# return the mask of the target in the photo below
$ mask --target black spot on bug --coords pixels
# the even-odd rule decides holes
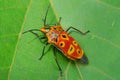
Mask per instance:
[[[64,42],[60,42],[59,45],[60,47],[64,47],[65,45],[65,43]]]
[[[56,37],[55,41],[58,42],[58,39]]]
[[[73,47],[71,47],[70,50],[71,52],[73,49]]]
[[[60,43],[60,46],[63,46],[63,43]]]
[[[77,44],[75,40],[74,43],[75,44]]]
[[[62,35],[63,38],[66,38],[66,35]]]
[[[78,54],[80,54],[80,50],[78,50]]]
[[[73,41],[73,43],[76,47],[78,45],[76,41]]]

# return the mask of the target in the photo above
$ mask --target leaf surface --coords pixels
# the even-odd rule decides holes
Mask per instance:
[[[23,3],[17,5],[15,1],[12,2],[7,5],[8,6],[4,5],[0,6],[1,10],[0,14],[2,14],[0,23],[1,22],[3,23],[0,25],[5,27],[1,27],[0,31],[1,47],[0,64],[0,79],[4,79],[15,80],[17,79],[22,80],[73,80],[108,80],[119,80],[120,78],[118,74],[120,74],[119,70],[120,64],[119,60],[120,56],[119,54],[120,50],[120,37],[119,39],[120,31],[120,23],[119,25],[120,17],[120,10],[119,1],[101,0],[75,0],[77,1],[69,0],[39,0],[21,1],[19,1]],[[83,65],[77,62],[73,62],[67,59],[63,56],[61,54],[57,54],[57,58],[62,68],[64,74],[63,77],[60,77],[58,69],[54,59],[52,48],[50,45],[46,47],[46,54],[43,58],[42,60],[38,60],[41,54],[43,49],[44,43],[40,43],[40,42],[34,35],[30,33],[22,34],[24,31],[32,29],[39,29],[43,27],[43,23],[42,19],[44,18],[49,2],[51,5],[50,10],[49,10],[47,18],[47,23],[50,24],[54,24],[58,21],[59,17],[62,17],[61,24],[64,29],[66,29],[71,26],[72,26],[81,30],[81,31],[85,31],[90,30],[90,33],[84,36],[73,30],[70,31],[71,35],[75,38],[77,42],[79,42],[85,53],[88,56],[89,60],[89,64],[87,65]],[[43,34],[38,32],[39,36]],[[21,13],[18,12],[19,8],[20,6],[20,11]],[[8,16],[11,17],[7,20]],[[1,61],[4,60],[4,63]],[[11,6],[11,4],[15,4]],[[21,5],[25,5],[21,7]],[[9,10],[5,10],[5,8],[7,9]],[[12,16],[12,21],[11,19]]]

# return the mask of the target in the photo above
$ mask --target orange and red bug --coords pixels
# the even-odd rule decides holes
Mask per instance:
[[[59,18],[59,22],[53,26],[47,25],[46,23],[46,19],[50,5],[49,5],[47,10],[46,13],[44,20],[43,18],[44,23],[44,27],[39,30],[40,29],[33,29],[23,32],[24,33],[30,32],[39,38],[40,42],[43,39],[47,39],[47,42],[45,42],[45,45],[44,45],[42,54],[39,59],[41,60],[45,53],[44,52],[45,49],[48,44],[51,44],[53,47],[53,53],[55,57],[55,60],[57,64],[61,74],[62,74],[62,70],[60,66],[56,57],[56,49],[60,50],[65,56],[71,60],[76,61],[80,61],[81,63],[88,64],[88,59],[85,54],[83,50],[77,42],[73,37],[69,35],[68,31],[71,29],[73,29],[79,32],[84,35],[88,33],[90,31],[83,32],[73,27],[70,27],[66,30],[65,30],[60,26],[60,22],[61,18]],[[40,36],[36,33],[33,31],[39,31],[44,33],[43,36]]]

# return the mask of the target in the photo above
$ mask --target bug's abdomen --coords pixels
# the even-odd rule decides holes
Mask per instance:
[[[62,51],[65,56],[72,60],[81,59],[83,56],[83,51],[80,47],[78,43],[69,35],[67,34],[68,33],[63,31],[62,34],[61,32],[57,39],[57,43],[55,45]]]

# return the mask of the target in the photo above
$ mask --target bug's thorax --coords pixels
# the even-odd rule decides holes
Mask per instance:
[[[40,29],[44,34],[45,32],[47,39],[48,37],[48,43],[53,44],[55,44],[58,37],[61,32],[64,31],[61,27],[62,26],[53,26],[49,28],[47,28],[45,27]]]

